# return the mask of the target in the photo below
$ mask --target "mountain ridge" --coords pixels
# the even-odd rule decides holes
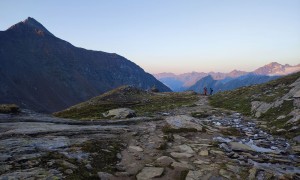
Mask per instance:
[[[196,84],[196,82],[209,75],[210,75],[216,80],[221,80],[227,78],[236,78],[247,74],[252,73],[265,76],[265,75],[270,76],[280,76],[289,74],[300,71],[300,64],[293,66],[292,66],[288,64],[282,65],[276,62],[272,62],[268,64],[258,68],[253,71],[249,72],[237,70],[236,69],[231,71],[227,73],[217,72],[207,72],[209,73],[201,72],[193,72],[180,74],[168,73],[165,72],[163,73],[154,74],[155,77],[162,82],[175,91],[180,91],[185,90],[192,86]],[[173,82],[176,82],[176,86],[174,88]],[[178,87],[178,84],[182,84],[182,86]]]
[[[131,85],[146,89],[156,86],[161,91],[171,91],[170,89],[157,80],[151,75],[134,63],[123,57],[114,53],[109,53],[98,51],[87,50],[83,48],[76,47],[70,43],[54,36],[42,25],[31,17],[26,20],[18,23],[12,26],[5,31],[0,31],[0,73],[1,77],[0,82],[1,87],[0,92],[0,103],[15,103],[23,107],[44,112],[52,112],[61,110],[100,94],[123,85]]]

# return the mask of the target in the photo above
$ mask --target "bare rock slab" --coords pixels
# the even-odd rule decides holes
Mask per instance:
[[[164,168],[154,167],[147,167],[143,168],[141,172],[136,176],[137,180],[151,180],[153,178],[158,177],[162,175],[164,171]]]
[[[199,171],[192,171],[190,170],[187,175],[185,179],[186,180],[197,180],[201,179],[202,175],[203,177],[203,172]]]
[[[115,119],[119,119],[128,118],[136,117],[136,115],[135,111],[128,108],[116,108],[118,109],[113,109],[108,111],[104,113],[103,114],[104,117],[111,117]]]
[[[180,115],[176,116],[173,116],[166,118],[167,126],[168,127],[170,131],[202,131],[202,126],[198,119],[194,118],[190,116],[184,115]]]

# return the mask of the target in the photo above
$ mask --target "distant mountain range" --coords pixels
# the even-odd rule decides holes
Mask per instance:
[[[188,88],[188,90],[192,90],[196,92],[203,93],[203,89],[204,87],[211,88],[215,91],[212,93],[214,93],[222,91],[231,90],[241,87],[245,86],[249,86],[251,85],[264,83],[269,81],[272,80],[279,78],[281,76],[272,76],[260,75],[252,73],[248,73],[250,74],[243,75],[239,77],[233,78],[229,77],[221,80],[216,80],[210,75],[207,76],[203,78],[198,81],[192,86]]]
[[[267,82],[267,79],[273,79],[272,77],[268,78],[266,76],[279,76],[285,75],[300,71],[300,64],[295,66],[287,65],[282,65],[276,62],[271,63],[257,69],[252,72],[248,72],[244,71],[234,70],[228,73],[214,72],[205,73],[203,72],[196,72],[186,73],[178,75],[171,73],[164,73],[154,74],[155,77],[169,87],[174,91],[183,91],[189,89],[194,89],[197,82],[203,78],[209,76],[215,80],[224,80],[219,82],[223,82],[217,87],[220,89],[224,89],[229,90],[228,87],[230,86],[235,87],[240,87],[238,84],[232,85],[227,84],[226,87],[220,88],[221,85],[226,81],[230,81],[231,83],[235,83],[239,82],[239,84],[243,84],[240,79],[236,79],[236,81],[231,81],[235,78],[238,78],[242,76],[251,78],[250,79],[246,78],[244,83],[245,85],[250,84],[251,79],[255,78],[256,79],[260,78],[262,79],[256,82]],[[201,80],[197,85],[204,83]],[[250,76],[244,76],[249,75]]]
[[[23,107],[45,112],[51,112],[58,111],[101,94],[107,91],[123,85],[132,85],[144,89],[148,89],[155,85],[161,91],[171,91],[170,89],[145,71],[136,64],[117,54],[98,51],[94,51],[76,47],[69,43],[56,37],[51,33],[41,24],[31,17],[14,25],[5,31],[0,31],[0,103],[15,103]]]

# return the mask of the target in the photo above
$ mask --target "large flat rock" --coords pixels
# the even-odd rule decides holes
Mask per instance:
[[[170,130],[175,130],[179,131],[182,130],[189,131],[187,130],[194,131],[201,131],[203,130],[202,125],[202,123],[197,119],[187,115],[179,115],[177,116],[173,116],[166,118],[167,126]]]
[[[147,167],[143,168],[141,172],[136,176],[137,180],[150,180],[156,177],[158,177],[162,175],[164,171],[164,168],[156,167]]]

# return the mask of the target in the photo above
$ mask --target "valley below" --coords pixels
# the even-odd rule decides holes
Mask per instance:
[[[24,110],[18,114],[0,114],[0,179],[136,179],[140,180],[149,179],[184,179],[188,180],[205,179],[300,179],[299,157],[300,147],[295,141],[278,136],[274,136],[260,128],[256,119],[244,116],[237,112],[220,108],[215,108],[209,105],[207,96],[194,94],[195,99],[192,105],[183,103],[177,107],[154,113],[147,117],[140,116],[126,119],[78,120],[60,118]],[[169,93],[156,93],[161,95]]]

